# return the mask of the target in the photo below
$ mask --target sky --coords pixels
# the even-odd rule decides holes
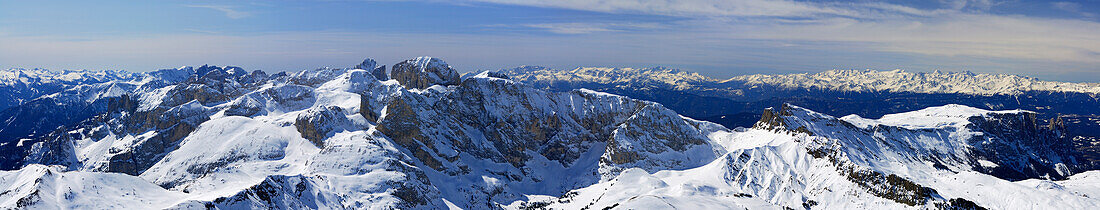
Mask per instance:
[[[369,57],[389,65],[418,56],[440,57],[459,70],[465,72],[535,65],[566,69],[584,66],[630,67],[670,66],[722,79],[745,74],[775,74],[817,72],[835,69],[867,69],[929,72],[934,70],[1018,74],[1049,80],[1080,82],[1100,82],[1100,0],[1056,1],[1004,0],[855,1],[677,0],[482,0],[276,1],[26,1],[0,0],[0,68],[109,69],[137,72],[204,64],[225,65],[276,72],[328,67],[349,67]]]

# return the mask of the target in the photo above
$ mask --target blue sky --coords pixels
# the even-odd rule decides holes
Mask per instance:
[[[497,69],[529,64],[569,69],[580,66],[675,67],[721,78],[742,74],[815,72],[833,69],[864,69],[926,71],[939,70],[1021,74],[1050,80],[1100,82],[1100,0],[1068,1],[986,0],[970,1],[859,1],[669,0],[612,0],[592,1],[570,0],[340,1],[0,1],[0,68],[107,69],[142,71],[202,64],[233,65],[270,71],[291,71],[325,66],[348,67],[369,56],[386,64],[421,55],[441,57],[462,71]]]

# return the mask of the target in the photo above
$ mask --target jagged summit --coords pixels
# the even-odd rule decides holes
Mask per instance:
[[[374,59],[368,58],[367,58],[359,64],[353,67],[355,69],[372,70],[376,67],[376,63],[377,63]]]
[[[436,85],[456,85],[460,83],[460,76],[457,71],[442,60],[438,58],[428,57],[418,57],[416,58],[407,60],[394,65],[390,73],[391,77],[407,88],[424,89]]]
[[[377,79],[382,81],[389,80],[389,76],[386,70],[386,65],[377,66],[376,61],[370,58],[366,58],[363,62],[353,67],[355,69],[361,69],[371,71],[371,75]]]

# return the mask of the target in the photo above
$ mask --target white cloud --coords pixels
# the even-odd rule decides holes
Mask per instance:
[[[1078,12],[1080,7],[1080,4],[1073,2],[1052,2],[1051,4],[1054,8],[1066,11],[1074,12]]]
[[[473,0],[484,2],[503,4],[557,8],[616,13],[639,13],[678,16],[750,16],[773,17],[802,17],[826,15],[856,15],[852,12],[840,8],[828,7],[823,4],[791,1],[787,0],[682,0],[678,1],[660,0],[605,0],[601,1],[583,0]]]
[[[233,19],[238,19],[247,17],[251,16],[251,13],[240,11],[235,9],[231,6],[217,5],[185,5],[185,7],[198,8],[202,8],[211,9],[225,13],[226,17]]]
[[[941,2],[950,8],[954,10],[972,9],[973,10],[988,10],[993,7],[1003,3],[1003,1],[987,0],[941,0]]]
[[[565,23],[549,23],[529,24],[507,25],[491,25],[494,27],[519,27],[536,29],[559,34],[587,34],[603,32],[619,32],[660,29],[665,27],[655,23],[636,23],[632,22],[620,23],[600,23],[578,22],[567,22]]]
[[[798,18],[847,17],[851,18],[870,19],[903,15],[927,16],[940,14],[950,11],[960,11],[965,9],[976,10],[987,10],[1002,3],[994,0],[943,0],[947,9],[923,10],[901,5],[878,2],[824,2],[777,0],[603,0],[599,1],[585,0],[466,0],[470,1],[514,5],[555,8],[614,13],[650,14],[684,17],[765,17]]]
[[[858,42],[867,43],[875,49],[886,51],[948,56],[971,56],[1022,59],[1038,59],[1052,61],[1071,61],[1100,63],[1100,58],[1094,56],[1100,49],[1100,31],[1094,30],[1100,27],[1100,23],[1086,21],[1032,18],[957,13],[933,18],[905,19],[894,19],[870,21],[862,21],[843,18],[823,19],[810,24],[755,24],[729,27],[730,37],[738,38],[784,40]]]
[[[539,29],[544,29],[548,31],[553,33],[564,34],[586,34],[598,32],[607,32],[616,31],[618,30],[611,29],[604,25],[600,24],[574,23],[549,23],[547,24],[523,24],[522,26]]]

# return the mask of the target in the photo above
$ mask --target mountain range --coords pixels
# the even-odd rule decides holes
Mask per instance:
[[[1100,149],[1095,146],[1100,140],[1100,83],[1073,83],[1044,81],[1029,77],[1000,74],[977,74],[970,72],[922,72],[859,70],[834,70],[811,74],[761,75],[747,75],[724,79],[717,79],[690,72],[664,67],[642,68],[595,68],[585,67],[568,70],[561,70],[535,66],[523,66],[500,71],[516,80],[541,89],[560,91],[582,88],[621,95],[660,103],[688,117],[718,123],[730,128],[751,126],[761,117],[763,109],[779,107],[784,104],[793,104],[834,116],[858,115],[864,117],[875,118],[894,113],[915,111],[929,107],[957,104],[991,110],[1021,109],[1037,113],[1037,122],[1044,125],[1057,124],[1065,127],[1067,138],[1073,139],[1077,148],[1087,153],[1089,161],[1100,162]]]
[[[185,67],[147,72],[61,72],[10,70],[4,73],[4,88],[14,96],[0,114],[0,152],[4,161],[0,173],[0,207],[59,209],[223,209],[254,208],[305,209],[857,209],[1085,209],[1100,206],[1100,179],[1092,151],[1079,143],[1093,141],[1083,127],[1067,119],[1093,119],[1097,105],[1096,84],[1055,83],[1015,76],[962,73],[924,73],[861,71],[833,71],[817,74],[750,76],[719,80],[675,69],[580,68],[566,71],[531,66],[461,75],[440,58],[420,57],[399,62],[387,68],[370,59],[350,68],[327,68],[270,74],[226,66]]]

